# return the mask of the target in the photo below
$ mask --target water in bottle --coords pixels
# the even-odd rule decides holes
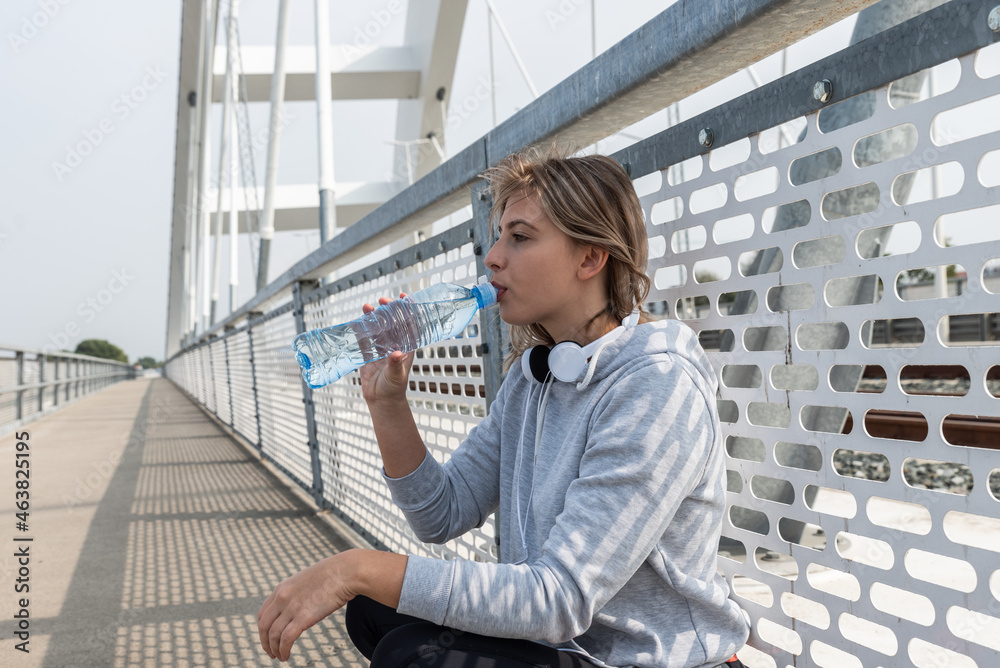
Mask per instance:
[[[497,291],[490,283],[482,283],[472,288],[440,283],[384,305],[353,321],[300,334],[291,343],[306,383],[313,388],[318,388],[337,380],[366,363],[384,358],[396,350],[406,352],[462,334],[476,311],[496,303]]]

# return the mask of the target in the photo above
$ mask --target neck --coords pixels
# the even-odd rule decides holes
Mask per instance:
[[[618,324],[607,311],[603,309],[580,323],[564,328],[546,328],[554,342],[573,341],[582,346],[586,345],[596,340],[614,329]]]

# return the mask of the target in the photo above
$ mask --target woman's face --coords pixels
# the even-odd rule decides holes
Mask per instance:
[[[578,271],[587,251],[554,225],[539,207],[534,194],[513,198],[508,202],[500,221],[497,240],[485,258],[485,265],[493,271],[492,283],[498,290],[500,317],[510,325],[540,324],[558,341],[573,331],[590,316],[583,314],[578,298],[580,286]]]

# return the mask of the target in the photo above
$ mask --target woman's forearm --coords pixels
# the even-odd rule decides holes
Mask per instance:
[[[404,399],[400,401],[380,402],[369,406],[376,437],[381,454],[386,475],[392,478],[401,478],[413,472],[421,463],[426,455],[426,448],[421,438],[408,403]]]

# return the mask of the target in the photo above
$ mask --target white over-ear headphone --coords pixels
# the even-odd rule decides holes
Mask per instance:
[[[521,358],[521,369],[526,379],[544,383],[550,372],[557,379],[563,382],[573,382],[578,380],[587,367],[588,361],[601,345],[615,340],[626,330],[635,326],[639,318],[639,311],[634,311],[623,320],[622,325],[583,347],[572,341],[561,342],[550,349],[545,345],[536,346],[525,352]]]

